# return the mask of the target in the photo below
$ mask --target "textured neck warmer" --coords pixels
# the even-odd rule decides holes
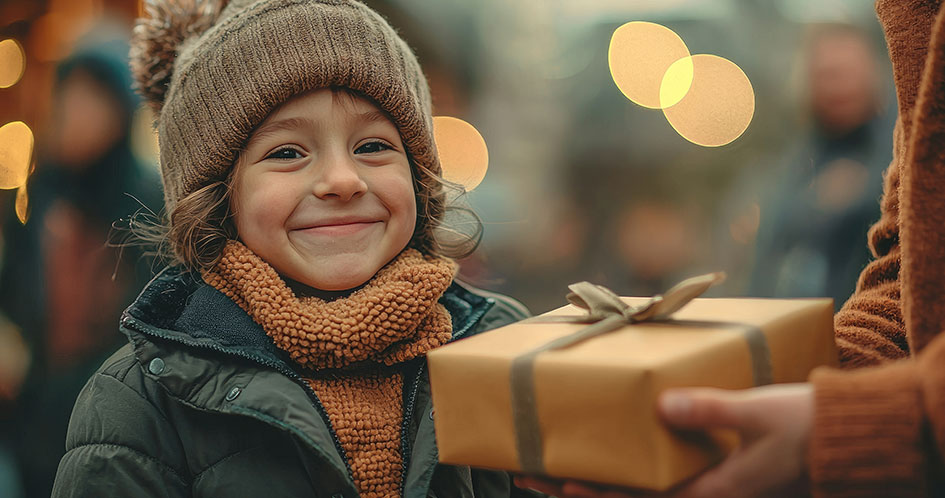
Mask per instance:
[[[220,263],[202,276],[205,281],[229,297],[248,313],[291,358],[311,373],[307,380],[318,396],[344,451],[356,485],[362,497],[398,496],[403,462],[400,437],[403,418],[403,375],[396,365],[423,355],[428,351],[447,342],[453,333],[450,315],[438,301],[452,281],[454,266],[450,261],[426,256],[413,249],[407,249],[383,268],[363,287],[346,297],[327,302],[317,297],[297,297],[273,268],[241,243],[232,241],[225,247]]]

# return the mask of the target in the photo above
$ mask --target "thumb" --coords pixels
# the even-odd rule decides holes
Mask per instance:
[[[713,388],[689,388],[687,389],[671,389],[664,392],[659,398],[658,405],[660,415],[669,425],[680,429],[701,430],[716,428],[726,428],[735,429],[741,432],[750,432],[757,423],[757,418],[751,416],[750,407],[742,401],[740,392]]]

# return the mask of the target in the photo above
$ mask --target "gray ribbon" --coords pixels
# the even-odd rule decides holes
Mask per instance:
[[[688,279],[678,284],[662,295],[656,295],[641,306],[633,307],[627,304],[607,288],[586,282],[580,282],[569,286],[568,302],[587,311],[584,316],[559,316],[537,317],[526,320],[522,323],[589,323],[590,325],[573,333],[549,342],[518,356],[513,360],[510,373],[511,399],[516,435],[516,442],[521,470],[527,473],[544,474],[543,444],[538,421],[537,405],[535,400],[534,363],[536,357],[543,352],[567,348],[588,339],[619,329],[626,325],[646,321],[666,321],[675,312],[703,293],[710,287],[725,279],[724,273],[712,273]],[[770,355],[765,337],[760,328],[742,324],[684,321],[675,323],[693,326],[722,327],[736,327],[742,330],[747,340],[751,354],[755,385],[771,383]]]

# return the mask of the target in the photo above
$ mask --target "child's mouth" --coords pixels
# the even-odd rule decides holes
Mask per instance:
[[[333,237],[356,234],[369,228],[380,222],[378,221],[362,221],[358,222],[337,223],[320,225],[299,229],[298,231],[303,233],[312,235],[329,236]]]

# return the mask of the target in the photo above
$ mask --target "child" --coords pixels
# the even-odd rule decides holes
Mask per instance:
[[[894,158],[887,172],[881,218],[869,232],[870,247],[876,259],[862,271],[856,291],[835,317],[836,335],[844,370],[818,369],[807,384],[770,386],[738,392],[698,389],[667,392],[659,405],[666,421],[676,426],[693,430],[727,426],[742,433],[743,448],[671,496],[692,498],[718,496],[801,496],[811,492],[814,496],[889,497],[945,496],[945,354],[945,301],[942,290],[945,286],[945,139],[945,7],[941,0],[877,0],[876,10],[885,32],[897,90],[899,115],[894,137]],[[628,497],[633,493],[599,489],[577,482],[560,483],[521,478],[519,483],[563,497]]]
[[[381,17],[355,0],[233,0],[226,8],[201,0],[184,5],[156,0],[147,4],[151,18],[137,26],[131,62],[142,92],[159,111],[160,158],[170,224],[167,237],[180,264],[159,274],[124,313],[120,328],[131,340],[98,370],[77,400],[53,496],[195,496],[442,497],[519,495],[507,474],[437,464],[425,353],[438,345],[524,318],[526,311],[511,299],[484,293],[454,282],[455,266],[435,234],[444,210],[444,196],[432,134],[429,90],[414,54]]]

